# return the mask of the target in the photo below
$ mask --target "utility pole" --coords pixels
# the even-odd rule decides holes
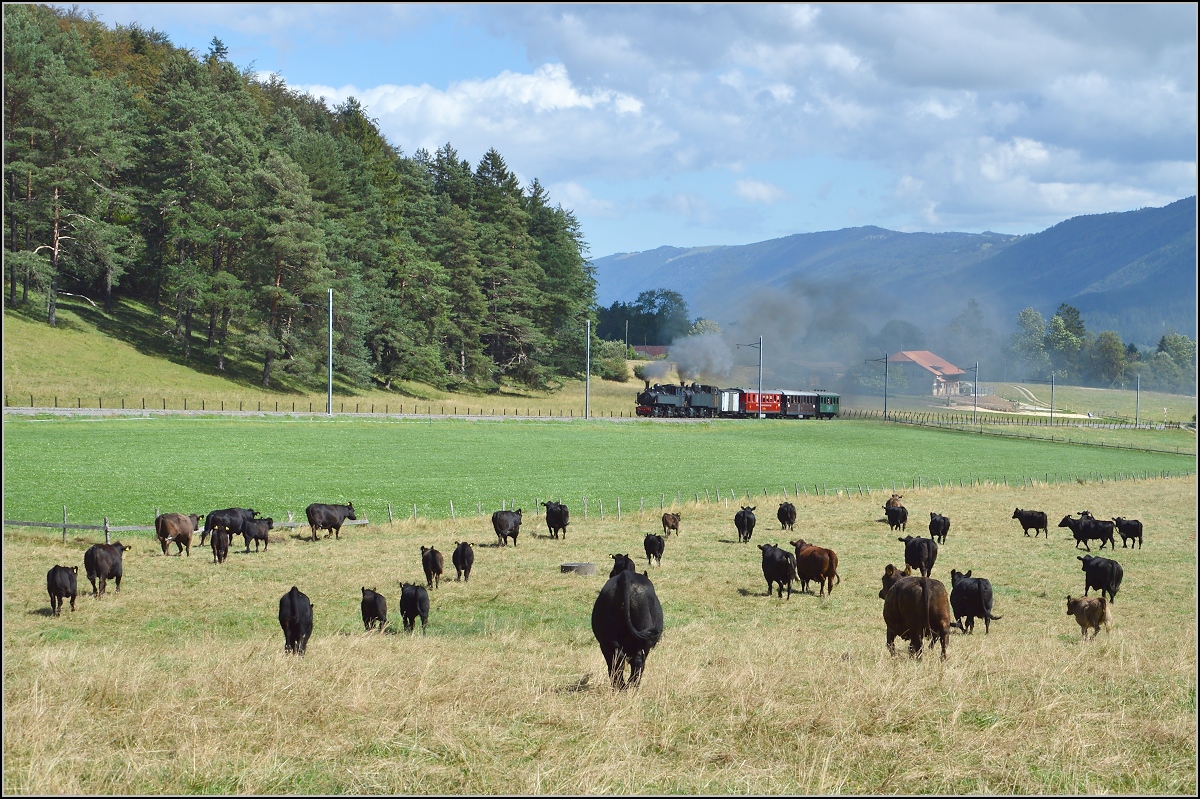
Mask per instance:
[[[1051,391],[1050,414],[1050,421],[1052,425],[1054,413],[1054,395],[1055,383],[1054,374],[1052,371],[1051,378]]]
[[[883,359],[869,359],[864,362],[883,362],[885,369],[884,404],[883,411],[885,421],[887,417],[887,393],[889,376],[888,363],[888,353],[885,352]],[[949,393],[947,388],[947,396],[949,399]]]
[[[1138,425],[1140,412],[1140,373],[1137,376],[1137,385],[1135,397],[1135,429]]]
[[[333,373],[333,291],[331,287],[328,291],[328,361],[327,366],[328,370],[327,397],[327,415],[332,416],[332,395]]]
[[[589,418],[590,406],[590,334],[591,326],[589,318],[586,323],[586,333],[587,339],[586,354],[585,377],[585,410],[584,419]]]
[[[757,344],[741,344],[735,345],[739,348],[745,347],[752,348],[757,348],[759,352],[758,373],[758,411],[757,418],[764,418],[763,407],[762,384],[762,336],[760,335]]]

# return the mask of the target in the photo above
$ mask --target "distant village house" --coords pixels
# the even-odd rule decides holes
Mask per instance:
[[[907,379],[908,388],[905,393],[926,395],[931,392],[932,396],[956,396],[964,393],[969,395],[974,387],[972,383],[960,380],[966,371],[961,369],[929,351],[901,351],[889,357],[889,367],[900,369]]]

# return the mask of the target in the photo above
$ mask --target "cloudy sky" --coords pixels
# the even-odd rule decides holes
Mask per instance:
[[[901,231],[1036,232],[1074,215],[1163,205],[1197,192],[1197,9],[1193,4],[1076,5],[711,5],[83,4],[109,25],[135,23],[167,33],[173,43],[205,54],[214,35],[224,41],[235,64],[282,76],[289,85],[336,103],[352,95],[364,103],[390,141],[407,154],[449,143],[474,164],[493,146],[523,182],[537,178],[579,217],[593,257],[659,247],[750,243],[784,235],[872,224]]]

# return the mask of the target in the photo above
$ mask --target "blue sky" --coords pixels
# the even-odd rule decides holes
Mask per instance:
[[[85,3],[103,22],[154,28],[202,55],[215,35],[228,46],[230,59],[334,103],[355,95],[404,153],[448,143],[474,164],[493,146],[524,183],[537,178],[579,218],[593,257],[656,248],[748,243],[792,234],[872,224],[901,231],[1036,232],[1072,216],[1163,205],[1196,192],[1197,9],[1193,4],[1089,5],[615,5],[221,4]]]

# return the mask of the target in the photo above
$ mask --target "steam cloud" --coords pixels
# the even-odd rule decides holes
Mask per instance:
[[[733,356],[731,348],[720,334],[706,334],[678,339],[671,345],[670,354],[676,365],[676,369],[681,379],[686,381],[703,380],[715,381],[729,376],[733,366]]]
[[[645,365],[643,372],[646,379],[653,381],[658,381],[665,378],[671,369],[671,365],[663,361],[653,361]]]

